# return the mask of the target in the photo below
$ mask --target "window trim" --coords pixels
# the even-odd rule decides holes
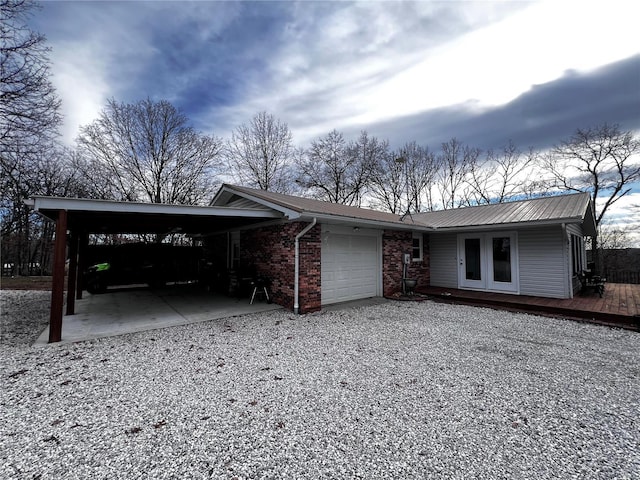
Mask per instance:
[[[585,253],[584,241],[584,237],[575,234],[571,234],[571,239],[570,244],[573,275],[581,274],[585,269],[586,263],[585,265],[584,251]]]
[[[424,240],[423,233],[413,232],[412,236],[411,259],[412,262],[419,262],[423,261]],[[419,257],[415,257],[414,255],[416,248],[419,248]],[[416,247],[413,241],[417,239],[419,242],[418,246]]]

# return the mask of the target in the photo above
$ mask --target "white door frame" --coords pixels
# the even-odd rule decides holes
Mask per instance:
[[[484,239],[484,234],[473,233],[475,234],[458,234],[458,284],[459,288],[465,288],[483,290],[487,289],[486,269],[485,262],[483,253],[485,240]],[[480,258],[479,266],[480,272],[480,278],[467,278],[467,260],[465,252],[466,241],[477,239],[479,248],[478,254]]]
[[[361,236],[371,237],[376,239],[376,262],[375,266],[376,276],[376,292],[375,296],[382,296],[383,289],[382,260],[382,230],[362,228],[357,228],[331,224],[322,224],[322,229],[321,233],[322,237],[321,250],[321,262],[322,264],[323,247],[327,239],[332,235]],[[327,300],[325,296],[321,294],[321,305],[328,305]]]
[[[518,241],[517,232],[510,231],[506,232],[489,232],[458,234],[458,288],[467,289],[502,292],[519,294],[519,270]],[[495,278],[495,269],[497,265],[494,261],[494,240],[498,238],[507,238],[509,242],[510,276],[510,282],[500,281]],[[478,239],[480,278],[467,278],[467,262],[465,244],[468,239]]]

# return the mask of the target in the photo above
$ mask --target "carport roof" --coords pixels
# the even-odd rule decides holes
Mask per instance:
[[[68,229],[82,231],[89,233],[173,233],[200,234],[229,229],[264,221],[283,218],[282,213],[272,210],[246,208],[174,205],[56,197],[34,196],[27,204],[46,218],[55,221],[60,210],[66,210],[68,217]]]

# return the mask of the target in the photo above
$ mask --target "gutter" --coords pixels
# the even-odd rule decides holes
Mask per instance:
[[[295,236],[295,256],[294,265],[295,263],[294,272],[294,314],[299,314],[299,242],[300,238],[304,236],[308,231],[316,225],[317,221],[316,217],[314,217],[311,223],[307,225],[304,229]]]
[[[418,223],[394,222],[353,217],[325,214],[314,212],[305,212],[299,216],[302,218],[313,218],[331,224],[358,226],[365,228],[389,229],[398,230],[423,231],[428,232],[436,229],[428,225]]]
[[[580,217],[568,217],[560,219],[548,220],[526,221],[509,223],[489,224],[458,226],[447,226],[431,227],[433,232],[445,233],[469,231],[503,230],[512,230],[530,227],[555,226],[560,226],[573,223],[582,223],[583,219]]]

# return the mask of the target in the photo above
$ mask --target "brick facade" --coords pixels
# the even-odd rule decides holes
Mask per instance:
[[[295,237],[298,233],[309,224],[296,222],[288,224],[276,225],[241,232],[240,246],[242,263],[255,268],[257,274],[262,275],[270,279],[271,283],[271,291],[274,302],[293,310],[294,306]],[[321,233],[320,225],[316,225],[300,239],[299,246],[300,259],[299,294],[299,313],[306,313],[321,309]]]
[[[385,297],[394,295],[402,290],[402,276],[403,272],[402,253],[412,253],[413,234],[409,231],[398,231],[384,230],[382,239],[383,261],[383,294]],[[418,279],[417,288],[430,285],[429,252],[429,240],[428,235],[423,235],[423,258],[421,262],[411,261],[408,267],[407,274],[407,278]]]
[[[271,279],[271,291],[274,302],[292,310],[294,306],[294,278],[295,236],[308,225],[303,222],[275,225],[241,232],[240,253],[243,266],[255,268],[256,273]],[[321,309],[321,227],[318,223],[300,239],[299,313],[307,313]],[[412,251],[412,232],[384,230],[382,238],[382,260],[383,296],[391,296],[402,290],[402,253]],[[423,261],[409,263],[407,277],[418,279],[418,287],[430,285],[429,262],[429,235],[423,235]]]

